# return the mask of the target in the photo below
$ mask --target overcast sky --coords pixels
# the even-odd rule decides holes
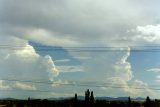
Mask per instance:
[[[79,95],[83,95],[84,91],[89,88],[89,89],[93,90],[96,96],[109,96],[116,97],[120,96],[143,97],[150,96],[154,98],[160,96],[160,92],[152,89],[160,89],[158,86],[160,83],[160,52],[156,51],[157,52],[150,51],[148,52],[142,51],[160,47],[150,47],[153,46],[160,46],[160,27],[159,0],[108,0],[0,0],[0,80],[0,97],[6,97],[25,98],[29,97],[40,98],[72,96],[76,93]],[[36,81],[42,81],[42,84],[33,83]],[[80,86],[79,83],[90,85],[88,86]],[[9,81],[5,79],[15,80],[17,81]],[[122,88],[112,88],[116,86],[121,87]],[[70,83],[74,85],[63,85]],[[139,52],[135,51],[139,48]],[[31,82],[23,82],[25,81],[33,81]],[[143,88],[138,90],[137,88]]]

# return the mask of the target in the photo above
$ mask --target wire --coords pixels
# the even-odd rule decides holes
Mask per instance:
[[[128,47],[55,47],[47,46],[35,45],[37,46],[32,46],[38,49],[34,49],[37,51],[65,51],[65,50],[73,52],[117,52],[117,51],[119,52],[128,51]],[[130,47],[132,52],[160,52],[160,46],[132,46]],[[13,50],[17,50],[25,48],[26,49],[31,49],[33,48],[29,46],[18,46],[4,45],[0,45],[0,49],[3,50],[1,49],[5,50],[3,49],[7,50],[5,49]]]

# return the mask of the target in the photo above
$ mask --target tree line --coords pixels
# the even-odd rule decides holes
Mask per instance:
[[[0,100],[0,107],[2,106],[5,107],[160,107],[160,100],[151,100],[148,95],[145,101],[132,101],[130,97],[129,96],[127,101],[118,101],[100,100],[96,100],[94,97],[94,93],[88,89],[85,92],[85,99],[83,100],[78,99],[78,96],[76,92],[75,95],[73,98],[70,98],[62,100],[56,100],[38,99],[34,99],[28,98],[28,100]]]

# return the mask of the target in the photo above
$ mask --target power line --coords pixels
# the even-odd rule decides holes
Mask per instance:
[[[120,50],[122,49],[57,49],[59,48],[55,49],[53,48],[49,49],[45,48],[47,49],[34,49],[37,51],[43,51],[48,52],[46,51],[57,52],[63,52],[67,51],[74,52],[127,52],[130,50],[124,49]],[[151,53],[156,52],[160,52],[160,49],[132,49],[129,51],[134,52],[153,52]],[[5,49],[7,48],[3,49],[4,50],[20,50],[15,48],[13,49]]]
[[[38,48],[34,50],[39,51],[64,51],[65,48],[67,51],[78,52],[114,52],[118,51],[119,53],[119,51],[123,52],[124,51],[128,51],[128,46],[124,47],[118,47],[120,46],[115,47],[111,46],[113,47],[108,46],[107,48],[107,46],[101,47],[103,46],[91,47],[67,47],[47,46],[35,45],[37,46],[33,46],[34,48]],[[136,45],[138,46],[130,46],[132,52],[160,52],[160,46],[156,45],[158,46],[154,45],[156,46],[140,46]],[[18,45],[20,46],[16,45],[18,46],[14,45],[13,46],[11,45],[0,45],[0,49],[3,50],[17,50],[25,48],[26,49],[31,49],[33,48],[29,46],[24,46],[20,45],[22,46]]]
[[[31,47],[31,45],[23,45],[25,46],[21,45],[0,45],[0,48],[30,48],[34,47],[37,48],[35,47],[40,48],[64,48],[71,49],[80,48],[78,49],[83,48],[116,48],[114,49],[119,48],[129,48],[127,47],[132,48],[160,48],[160,45],[143,45],[145,46],[141,45],[129,46],[74,46],[70,47],[62,46],[64,47],[58,46],[47,46],[39,45],[35,45]]]

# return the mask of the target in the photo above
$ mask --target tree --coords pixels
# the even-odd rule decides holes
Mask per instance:
[[[148,97],[147,95],[146,102],[150,102],[151,101],[149,97],[149,95]]]
[[[78,98],[77,97],[77,93],[75,93],[74,101],[75,100],[76,102]]]
[[[151,107],[151,101],[149,97],[150,96],[147,96],[145,104],[145,107]]]
[[[94,103],[94,98],[93,91],[91,91],[90,102],[91,105],[95,104]]]
[[[89,106],[90,96],[90,92],[88,88],[87,91],[85,93],[85,103],[87,107]]]
[[[78,100],[77,95],[77,93],[75,93],[74,102],[74,107],[77,107]]]
[[[131,99],[129,95],[128,100],[128,107],[131,107]]]
[[[88,102],[89,102],[90,96],[90,92],[88,88],[87,91],[85,93],[85,101]]]

